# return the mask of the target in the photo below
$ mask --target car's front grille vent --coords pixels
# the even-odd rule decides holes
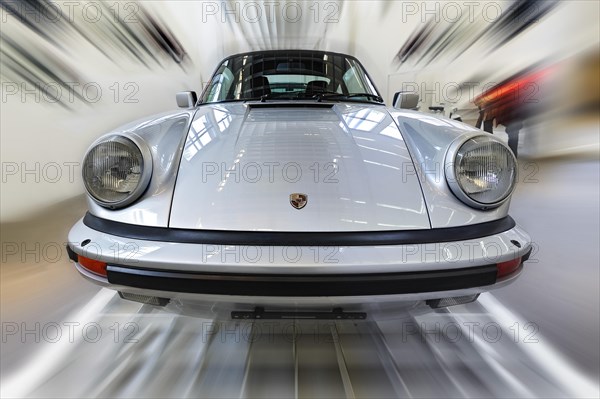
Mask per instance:
[[[262,102],[258,103],[247,103],[248,107],[252,109],[275,108],[333,108],[334,103],[307,102],[306,102]]]

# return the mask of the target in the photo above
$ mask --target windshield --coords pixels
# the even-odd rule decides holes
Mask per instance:
[[[310,51],[266,51],[264,52],[236,55],[225,60],[216,71],[203,95],[202,102],[207,103],[226,101],[267,100],[273,99],[298,100],[315,98],[319,101],[356,101],[382,103],[372,82],[358,61],[354,58],[338,54]]]

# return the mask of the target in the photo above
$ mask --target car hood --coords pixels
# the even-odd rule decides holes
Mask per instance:
[[[378,106],[323,103],[267,103],[241,104],[241,103],[206,105],[199,108],[191,124],[183,151],[173,197],[169,227],[175,228],[256,231],[346,231],[428,229],[430,224],[420,185],[404,140],[394,121],[384,107]],[[305,194],[308,200],[301,210],[291,205],[290,194]]]

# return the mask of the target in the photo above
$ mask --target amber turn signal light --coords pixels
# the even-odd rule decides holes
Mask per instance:
[[[79,254],[78,259],[79,264],[87,270],[93,273],[106,277],[107,275],[107,263],[99,261],[84,257]]]
[[[497,278],[503,277],[510,274],[514,272],[518,269],[522,262],[522,259],[523,258],[519,257],[509,261],[503,262],[497,264]]]

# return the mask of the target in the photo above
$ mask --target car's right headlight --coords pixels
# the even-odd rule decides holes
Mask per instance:
[[[148,186],[152,171],[152,164],[150,150],[144,145],[138,145],[129,138],[115,134],[94,145],[85,156],[83,166],[83,179],[86,189],[95,202],[102,206],[112,209],[120,208],[130,204],[141,196]]]
[[[496,207],[507,201],[514,189],[517,179],[517,164],[516,159],[511,150],[503,143],[493,137],[481,135],[469,138],[465,141],[451,147],[446,158],[446,172],[448,184],[452,191],[461,201],[475,208],[487,209]]]

